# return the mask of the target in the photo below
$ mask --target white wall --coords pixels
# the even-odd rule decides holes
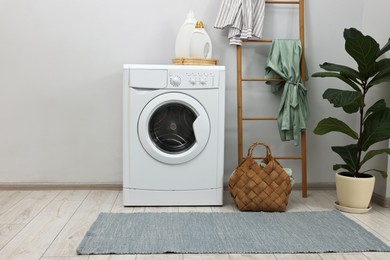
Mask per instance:
[[[122,134],[121,127],[122,63],[169,64],[174,56],[174,45],[176,34],[188,11],[192,9],[198,19],[202,20],[213,42],[214,55],[227,70],[226,113],[225,171],[227,176],[236,166],[236,84],[235,47],[227,45],[226,32],[212,28],[222,0],[213,1],[205,0],[138,1],[120,0],[35,0],[0,0],[0,182],[122,183]],[[351,62],[344,53],[342,33],[345,27],[370,28],[371,18],[386,17],[390,2],[383,0],[367,7],[369,0],[320,1],[316,0],[306,0],[305,12],[306,56],[309,75],[319,70],[318,64],[328,61],[339,63]],[[311,108],[311,115],[307,131],[308,155],[308,182],[334,182],[331,166],[339,159],[330,151],[330,146],[342,141],[343,137],[332,135],[319,137],[312,134],[313,127],[324,115],[337,113],[320,97],[330,81],[311,77],[307,83]],[[268,38],[297,38],[297,9],[285,6],[267,8],[264,36]],[[279,105],[278,97],[271,93],[267,87],[250,83],[245,86],[245,102],[244,113],[251,115],[274,115]],[[262,140],[270,144],[274,154],[287,155],[298,153],[300,149],[289,143],[281,144],[275,125],[265,126],[245,125],[246,145],[256,140]],[[268,47],[254,44],[247,47],[244,52],[244,76],[257,77],[264,74],[264,65],[268,52]],[[284,166],[293,168],[296,179],[300,182],[300,162],[283,161]],[[387,26],[375,26],[375,33],[388,38]],[[355,118],[345,118],[353,124]]]

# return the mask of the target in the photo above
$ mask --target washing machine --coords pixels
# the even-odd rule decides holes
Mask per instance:
[[[224,139],[225,83],[225,66],[154,65],[126,64],[124,68],[123,97],[123,202],[125,206],[170,206],[193,205],[222,205],[223,187]]]

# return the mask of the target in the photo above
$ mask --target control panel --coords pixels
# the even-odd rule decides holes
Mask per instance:
[[[194,71],[188,70],[168,70],[168,77],[169,87],[178,88],[191,88],[195,89],[214,88],[218,88],[219,83],[218,72],[209,70],[192,70]]]

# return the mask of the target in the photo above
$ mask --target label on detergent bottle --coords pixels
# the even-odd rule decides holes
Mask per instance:
[[[202,21],[197,21],[196,25],[191,38],[190,49],[190,55],[191,57],[200,58],[205,58],[210,59],[212,55],[212,47],[211,40],[204,28]]]

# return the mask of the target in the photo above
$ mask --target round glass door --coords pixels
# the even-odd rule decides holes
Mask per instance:
[[[167,93],[156,97],[147,104],[140,115],[138,123],[138,135],[144,149],[154,158],[159,161],[170,164],[178,164],[186,162],[196,157],[204,148],[207,144],[210,133],[210,123],[207,113],[201,104],[195,99],[188,95],[181,93]]]
[[[198,116],[188,107],[179,103],[168,103],[155,110],[150,119],[149,124],[149,135],[156,146],[164,152],[176,154],[181,153],[188,150],[195,144],[196,140],[192,125]]]

